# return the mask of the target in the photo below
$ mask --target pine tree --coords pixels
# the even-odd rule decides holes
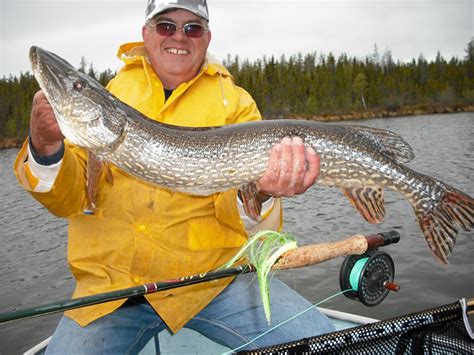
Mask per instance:
[[[353,89],[357,97],[360,97],[362,105],[364,109],[368,109],[367,108],[366,102],[364,97],[364,93],[368,86],[367,79],[364,73],[358,73],[353,83]]]

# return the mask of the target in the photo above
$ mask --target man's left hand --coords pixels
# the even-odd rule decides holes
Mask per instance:
[[[320,164],[320,159],[312,147],[305,148],[302,138],[296,137],[290,138],[286,136],[280,143],[275,145],[272,149],[267,169],[264,175],[256,183],[259,193],[278,197],[287,196],[292,196],[304,193],[316,180],[319,176]]]

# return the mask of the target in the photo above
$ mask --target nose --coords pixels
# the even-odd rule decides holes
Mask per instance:
[[[172,38],[178,41],[184,41],[187,37],[185,33],[184,34],[184,29],[180,26],[179,26],[176,31],[172,36]]]

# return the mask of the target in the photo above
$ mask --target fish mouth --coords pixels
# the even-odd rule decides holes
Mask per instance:
[[[66,93],[68,84],[70,82],[69,73],[74,69],[71,64],[53,53],[36,46],[31,46],[29,55],[33,73],[43,91],[49,100],[53,100],[57,95]]]
[[[30,49],[30,61],[32,65],[33,69],[38,68],[45,67],[49,67],[55,71],[61,73],[66,76],[67,72],[71,70],[75,70],[73,66],[62,58],[53,53],[43,49],[37,46],[32,46]]]
[[[33,73],[41,88],[43,88],[43,83],[40,66],[39,53],[41,49],[39,47],[33,46],[30,48],[29,57]]]
[[[34,46],[33,45],[30,49],[29,55],[30,61],[32,65],[33,70],[37,67],[38,63],[37,58],[38,47]]]

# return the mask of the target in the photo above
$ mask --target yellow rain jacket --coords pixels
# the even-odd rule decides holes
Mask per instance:
[[[106,182],[103,173],[99,186],[95,214],[89,215],[83,213],[87,206],[86,189],[86,156],[85,151],[66,142],[62,164],[51,191],[43,193],[34,192],[38,179],[33,176],[28,166],[28,151],[26,141],[15,162],[14,169],[20,183],[53,214],[69,220],[68,263],[77,283],[73,298],[81,297],[135,286],[150,282],[165,280],[208,271],[228,261],[246,240],[247,236],[237,207],[235,190],[204,197],[178,193],[144,183],[112,165],[113,186]],[[227,70],[208,56],[199,74],[191,81],[177,87],[165,103],[163,86],[149,63],[142,43],[123,44],[117,55],[125,62],[125,66],[109,84],[108,89],[119,98],[152,119],[169,124],[188,126],[211,126],[237,123],[262,119],[254,101],[246,91],[234,85],[233,79]],[[146,295],[147,299],[174,333],[203,308],[230,283],[230,279],[219,280]],[[118,300],[66,312],[68,316],[83,326],[119,308],[126,300]],[[278,202],[273,209],[273,228],[277,228],[281,222],[281,208]]]

